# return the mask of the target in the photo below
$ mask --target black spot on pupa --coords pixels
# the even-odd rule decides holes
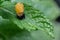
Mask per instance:
[[[25,19],[25,14],[21,15],[23,16],[18,16],[17,14],[17,17],[20,21],[21,20]]]

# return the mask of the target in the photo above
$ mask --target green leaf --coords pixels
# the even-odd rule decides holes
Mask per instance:
[[[7,1],[3,3],[2,3],[1,7],[2,6],[0,9],[4,11],[6,13],[0,12],[7,15],[4,15],[5,17],[6,18],[13,22],[15,24],[21,29],[24,29],[29,31],[34,30],[38,30],[39,29],[43,31],[48,33],[51,37],[55,37],[53,35],[53,27],[51,23],[49,21],[44,15],[43,12],[42,12],[39,10],[35,9],[35,8],[24,3],[25,7],[25,12],[24,10],[25,15],[25,19],[21,20],[17,19],[15,10],[14,9],[14,5],[16,4],[11,3]],[[2,15],[1,16],[4,18]]]
[[[5,0],[0,0],[0,6],[1,4],[1,3]]]
[[[5,40],[11,40],[9,39],[18,33],[22,31],[23,33],[23,31],[19,29],[16,25],[7,19],[3,19],[0,15],[0,39]],[[22,36],[23,36],[23,35],[22,34]]]
[[[53,0],[28,0],[30,1],[26,0],[17,0],[19,1],[15,0],[12,0],[12,2],[22,2],[32,6],[37,9],[43,12],[44,14],[45,15],[51,20],[56,18],[59,14],[59,8],[55,5],[57,4],[54,4]]]
[[[0,0],[0,4],[5,1],[12,1],[10,0]]]
[[[32,32],[29,32],[25,30],[21,30],[19,28],[17,28],[17,26],[11,22],[8,19],[4,19],[0,16],[0,40],[52,40],[52,38],[49,37],[49,36],[46,34],[46,32],[39,30],[38,31],[32,31]],[[43,35],[45,35],[43,36]],[[49,38],[48,38],[49,37]]]
[[[24,31],[20,31],[22,32],[18,33],[10,38],[10,40],[53,40],[47,35],[46,34],[46,33],[40,30],[38,31],[30,32]],[[39,32],[39,33],[38,34],[38,32]],[[43,35],[44,35],[44,36],[43,37]]]

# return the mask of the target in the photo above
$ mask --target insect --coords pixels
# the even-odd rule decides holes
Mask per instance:
[[[18,19],[22,19],[25,18],[24,10],[24,6],[23,3],[17,3],[15,6],[15,8],[17,16]]]

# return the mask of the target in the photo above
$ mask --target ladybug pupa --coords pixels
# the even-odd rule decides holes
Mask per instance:
[[[15,6],[16,14],[18,19],[24,19],[25,17],[24,11],[24,7],[23,3],[17,3]]]

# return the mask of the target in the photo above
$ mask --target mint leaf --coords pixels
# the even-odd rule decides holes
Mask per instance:
[[[1,7],[2,6],[0,9],[4,11],[6,15],[3,16],[6,16],[4,17],[8,19],[15,24],[21,29],[24,29],[29,31],[38,30],[40,29],[41,30],[48,33],[51,37],[55,37],[53,35],[53,27],[51,23],[49,21],[45,16],[44,13],[39,10],[38,10],[31,6],[24,3],[25,7],[25,12],[24,10],[25,15],[25,19],[23,20],[21,20],[17,19],[15,10],[14,9],[15,6],[13,5],[16,5],[7,1],[3,3],[2,3]],[[1,13],[5,14],[2,12],[1,12]],[[4,18],[2,15],[1,16]],[[7,16],[8,16],[9,17],[7,17]]]
[[[17,26],[7,19],[4,19],[0,16],[0,40],[52,40],[52,38],[49,37],[46,33],[47,32],[41,31],[40,29],[39,31],[32,31],[32,32],[29,32],[25,30],[21,30],[19,28],[17,28]],[[45,35],[43,36],[43,35]],[[49,38],[48,38],[49,37]]]
[[[30,1],[26,0],[17,0],[19,1],[15,0],[12,0],[12,2],[20,2],[25,3],[32,6],[37,9],[43,12],[45,16],[46,16],[51,20],[56,18],[59,14],[59,9],[56,5],[56,3],[55,5],[53,0],[28,0]]]

